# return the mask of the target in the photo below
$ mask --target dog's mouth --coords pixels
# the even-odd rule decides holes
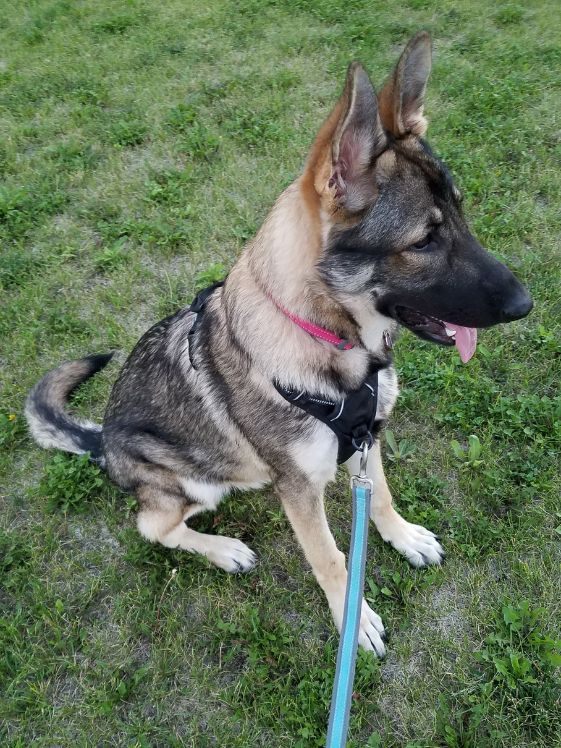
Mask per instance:
[[[467,363],[475,353],[477,342],[477,329],[453,324],[403,306],[395,306],[395,316],[398,322],[406,327],[423,339],[443,345],[450,346],[455,345],[458,350],[463,363]]]

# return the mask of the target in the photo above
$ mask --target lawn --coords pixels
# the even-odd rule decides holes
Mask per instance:
[[[133,502],[85,460],[42,451],[28,439],[22,417],[24,395],[42,373],[66,359],[116,348],[122,361],[147,326],[190,301],[198,285],[227,271],[280,192],[297,175],[316,130],[341,89],[347,63],[359,58],[379,86],[410,34],[424,27],[434,35],[435,62],[428,95],[429,140],[456,175],[475,234],[530,287],[536,308],[524,321],[481,333],[477,356],[464,368],[456,352],[432,346],[404,332],[395,352],[402,389],[384,449],[390,485],[405,517],[439,532],[448,554],[443,568],[414,571],[372,531],[367,566],[367,597],[390,631],[389,656],[380,662],[365,654],[359,656],[349,742],[353,748],[552,748],[561,745],[561,505],[560,499],[561,239],[561,15],[557,0],[515,4],[480,0],[353,0],[121,1],[39,0],[0,4],[0,288],[0,744],[3,748],[116,746],[130,748],[227,746],[231,748],[322,746],[338,640],[323,598],[271,491],[232,496],[216,514],[198,518],[198,527],[242,538],[259,554],[260,565],[248,576],[229,576],[196,557],[152,546],[136,535]],[[344,473],[328,490],[327,511],[340,547],[347,549],[352,512]],[[75,408],[99,420],[118,368],[114,363],[78,394]]]

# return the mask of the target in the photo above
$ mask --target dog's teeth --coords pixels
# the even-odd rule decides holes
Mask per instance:
[[[456,333],[452,330],[450,330],[447,328],[445,328],[445,330],[446,334],[450,337],[454,337]]]

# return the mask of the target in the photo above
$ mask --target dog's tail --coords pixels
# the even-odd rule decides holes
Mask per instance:
[[[44,448],[56,448],[68,452],[79,454],[89,452],[93,460],[103,464],[102,445],[101,439],[102,429],[100,425],[72,417],[66,410],[66,404],[72,391],[108,364],[114,353],[87,356],[78,360],[67,362],[46,374],[35,386],[28,395],[25,410],[25,414],[31,434],[37,443]]]

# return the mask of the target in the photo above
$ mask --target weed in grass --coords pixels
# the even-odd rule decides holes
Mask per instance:
[[[209,161],[216,155],[219,147],[219,138],[208,129],[202,120],[203,115],[191,105],[181,103],[170,110],[165,122],[168,128],[179,136],[177,147],[179,152],[188,155],[192,160]]]
[[[277,125],[277,113],[273,110],[255,111],[233,107],[221,124],[227,134],[235,138],[243,145],[253,149],[260,149],[268,145],[281,142],[286,136],[284,130]]]
[[[166,126],[170,128],[172,131],[182,133],[188,133],[193,125],[197,122],[200,116],[196,109],[191,105],[180,103],[169,111],[169,113],[165,121]]]
[[[195,286],[197,290],[202,289],[214,283],[221,281],[225,277],[226,271],[222,263],[215,263],[206,269],[198,274],[195,281]]]
[[[62,210],[68,199],[68,194],[66,190],[66,178],[50,170],[42,173],[35,174],[29,188],[13,185],[5,185],[0,188],[0,234],[6,242],[17,242],[29,234],[39,221]]]
[[[444,492],[445,484],[437,475],[427,474],[417,474],[410,471],[410,462],[405,468],[396,474],[393,482],[396,497],[398,497],[399,504],[408,520],[413,522],[437,529],[445,522],[448,514]]]
[[[147,193],[146,200],[153,203],[162,204],[176,208],[181,208],[184,214],[188,215],[190,211],[190,207],[188,202],[189,197],[192,193],[196,180],[196,174],[191,168],[187,167],[183,170],[170,170],[160,173],[154,175],[153,179],[146,183]]]
[[[495,21],[498,25],[505,26],[522,23],[525,15],[524,8],[518,5],[510,4],[506,4],[494,15]]]
[[[2,530],[0,533],[0,570],[2,573],[3,584],[7,590],[15,590],[21,583],[21,576],[25,571],[31,560],[32,555],[30,550],[26,545],[23,537],[15,533],[9,533]]]
[[[385,433],[385,439],[388,447],[386,454],[389,460],[394,461],[404,460],[411,456],[415,453],[415,447],[411,440],[403,439],[398,442],[395,437],[394,432],[386,428]]]
[[[69,170],[86,170],[94,168],[99,164],[102,158],[99,150],[94,148],[91,144],[85,144],[78,141],[70,141],[68,142],[62,142],[49,147],[46,155],[61,168]]]
[[[0,448],[7,450],[17,448],[25,439],[27,431],[21,414],[9,413],[0,413]]]
[[[140,119],[134,116],[123,117],[111,123],[108,133],[109,141],[114,145],[120,147],[127,147],[140,145],[144,142],[148,131],[147,125]]]
[[[116,242],[124,237],[130,238],[137,246],[154,250],[163,256],[172,257],[179,248],[183,253],[190,244],[190,225],[187,221],[185,215],[176,216],[164,214],[156,214],[153,219],[148,218],[140,219],[126,219],[110,209],[95,207],[94,213],[98,211],[103,215],[100,219],[92,215],[96,228],[107,242]],[[183,213],[189,213],[186,209]]]
[[[97,270],[103,272],[109,272],[121,268],[127,261],[127,250],[126,252],[127,237],[121,237],[112,244],[103,248],[94,255],[94,263]]]
[[[209,161],[217,156],[219,151],[220,141],[219,137],[210,132],[203,124],[196,122],[188,131],[183,133],[182,137],[178,140],[177,147],[178,152],[196,161]]]
[[[88,502],[99,496],[101,487],[105,484],[100,469],[92,463],[88,454],[76,456],[69,456],[63,453],[55,453],[47,464],[43,477],[39,485],[39,495],[47,502],[46,506],[49,511],[78,512],[84,512],[88,507]]]
[[[483,648],[474,654],[474,658],[482,667],[473,671],[476,679],[470,689],[457,694],[455,703],[441,698],[439,718],[441,733],[446,745],[452,748],[471,748],[490,744],[493,739],[508,738],[508,721],[515,721],[525,739],[531,741],[531,745],[548,746],[557,745],[561,739],[561,679],[559,669],[561,665],[561,643],[542,631],[540,621],[546,611],[531,608],[527,601],[512,604],[505,604],[495,616],[493,629],[485,638]]]
[[[91,330],[91,325],[79,314],[79,305],[76,303],[69,303],[62,307],[56,306],[51,308],[47,308],[43,317],[41,327],[37,329],[38,336],[42,339],[46,339],[63,341],[70,335],[80,338],[88,338]]]
[[[120,669],[114,670],[107,672],[96,672],[96,678],[100,684],[100,688],[95,692],[94,709],[102,715],[107,715],[113,712],[118,705],[134,696],[135,692],[146,678],[149,671],[149,667],[140,667],[131,672],[126,670]]]
[[[149,23],[151,17],[147,9],[140,3],[132,2],[127,5],[126,9],[120,10],[116,12],[108,12],[100,14],[102,18],[96,18],[92,20],[88,28],[88,32],[93,33],[102,37],[106,35],[111,36],[121,36],[130,33],[141,25]]]
[[[0,189],[0,223],[8,229],[15,231],[25,222],[26,205],[28,200],[28,195],[26,190],[20,187],[11,187],[2,186]]]
[[[461,446],[457,440],[452,440],[450,444],[455,457],[461,464],[461,469],[477,469],[483,465],[484,461],[480,459],[482,448],[481,442],[477,436],[473,434],[468,437],[468,442],[467,449]]]

